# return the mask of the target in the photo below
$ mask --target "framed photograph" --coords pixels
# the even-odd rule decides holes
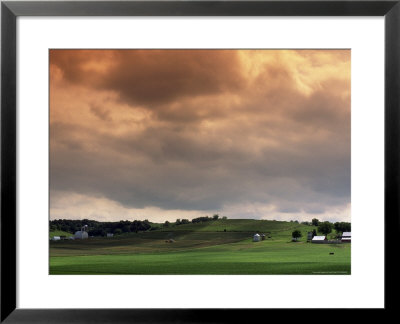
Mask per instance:
[[[399,153],[399,111],[400,1],[126,1],[122,2],[4,1],[1,6],[1,159],[1,320],[7,323],[34,322],[68,323],[103,322],[230,322],[240,312],[262,319],[271,309],[393,309],[394,300],[389,299],[397,281],[393,264],[395,239],[399,234],[398,175]]]

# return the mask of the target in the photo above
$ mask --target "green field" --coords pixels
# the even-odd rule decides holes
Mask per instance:
[[[350,274],[350,244],[313,244],[305,242],[307,232],[315,227],[288,222],[247,220],[218,220],[210,222],[173,226],[154,231],[124,234],[114,238],[92,238],[81,241],[62,241],[50,242],[50,274]],[[291,232],[296,229],[302,230],[303,236],[299,243],[290,242]],[[252,242],[252,237],[255,232],[267,234],[267,240],[258,242]],[[171,238],[174,243],[168,243]]]
[[[63,231],[58,230],[56,231],[50,231],[49,234],[49,238],[53,238],[55,236],[63,236],[70,237],[75,236],[71,233],[70,233]]]

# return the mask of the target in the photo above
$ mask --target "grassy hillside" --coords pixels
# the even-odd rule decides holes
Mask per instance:
[[[49,238],[53,238],[55,236],[63,236],[70,237],[75,235],[64,231],[58,230],[55,231],[50,231],[49,234]]]
[[[249,238],[250,234],[243,232],[239,233],[195,232],[184,231],[174,232],[163,232],[152,231],[154,232],[133,233],[112,238],[91,238],[87,240],[59,241],[50,243],[50,256],[84,255],[123,254],[135,253],[147,253],[179,251],[236,242]],[[165,242],[171,239],[175,240],[173,243]]]
[[[332,245],[306,243],[307,233],[316,227],[289,222],[250,220],[236,220],[232,219],[174,226],[153,231],[125,234],[111,238],[90,238],[86,240],[62,241],[50,242],[50,274],[57,274],[312,274],[321,272],[327,274],[350,274],[350,260],[351,244]],[[303,234],[300,242],[291,243],[291,233],[298,228]],[[258,242],[251,242],[255,232],[267,234],[267,240]]]
[[[162,228],[158,231],[170,232],[169,231],[177,232],[184,231],[209,232],[246,232],[249,236],[257,233],[262,234],[262,232],[273,239],[279,239],[290,240],[292,232],[295,230],[300,230],[302,234],[300,241],[306,241],[307,237],[307,233],[318,227],[299,224],[294,222],[289,222],[265,220],[237,219],[232,219],[211,221],[202,223],[178,225],[172,225]]]
[[[267,220],[238,219],[228,219],[224,220],[220,219],[221,220],[211,221],[201,223],[177,225],[171,225],[170,227],[159,229],[162,231],[171,231],[169,230],[179,231],[183,230],[186,231],[190,230],[195,231],[227,231],[252,232],[265,233],[269,232],[274,233],[298,229],[305,232],[310,231],[316,227],[304,225],[292,222],[275,221]]]
[[[234,219],[230,220],[223,220],[211,221],[203,223],[179,225],[148,232],[130,233],[123,234],[112,238],[105,238],[99,237],[81,241],[82,240],[55,242],[51,242],[51,256],[80,255],[141,253],[181,251],[195,248],[225,244],[247,240],[251,241],[253,236],[256,232],[267,234],[266,241],[283,242],[291,242],[291,232],[297,229],[301,231],[303,236],[299,241],[306,241],[308,231],[312,231],[313,227],[290,222],[284,222],[261,220],[247,220]],[[173,239],[174,243],[166,243],[165,240]]]

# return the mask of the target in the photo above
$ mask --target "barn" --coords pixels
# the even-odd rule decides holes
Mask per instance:
[[[343,232],[341,241],[344,243],[351,243],[351,232]]]
[[[314,236],[311,241],[313,243],[324,243],[324,242],[326,238],[325,236]]]
[[[89,226],[86,225],[82,226],[82,227],[80,231],[76,231],[74,236],[76,240],[77,239],[88,239],[88,233],[86,232],[86,228]]]
[[[74,234],[75,239],[88,239],[88,233],[85,231],[79,231],[75,232],[75,236]]]
[[[259,234],[257,232],[253,237],[253,242],[259,242],[261,238]]]

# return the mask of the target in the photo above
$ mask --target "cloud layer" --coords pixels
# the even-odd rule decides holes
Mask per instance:
[[[129,219],[142,217],[140,211],[146,211],[147,219],[190,218],[201,214],[226,213],[228,217],[308,219],[317,216],[333,220],[349,220],[350,190],[350,51],[340,50],[55,50],[50,51],[50,181],[52,218],[76,218],[93,213],[90,202],[102,200],[102,207],[96,208],[96,217],[106,219]]]

